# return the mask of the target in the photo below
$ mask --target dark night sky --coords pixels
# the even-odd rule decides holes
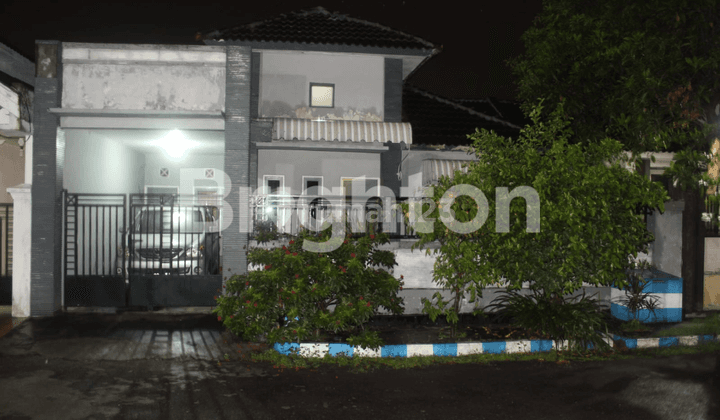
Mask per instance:
[[[461,2],[456,0],[438,1],[436,7],[422,7],[408,0],[364,1],[338,0],[293,2],[269,0],[261,0],[252,3],[239,1],[223,3],[209,2],[195,2],[191,8],[188,2],[160,1],[141,3],[63,1],[52,4],[25,1],[5,1],[0,8],[5,18],[0,33],[0,41],[34,61],[34,41],[38,39],[74,42],[197,44],[194,38],[195,32],[228,27],[266,19],[278,14],[320,6],[327,10],[378,23],[420,37],[443,47],[443,51],[421,67],[409,82],[434,93],[453,98],[479,98],[489,96],[512,100],[514,93],[512,78],[502,61],[521,52],[523,48],[520,38],[541,8],[541,0],[518,0]]]

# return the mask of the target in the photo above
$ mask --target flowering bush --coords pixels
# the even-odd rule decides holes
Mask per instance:
[[[214,311],[227,328],[247,340],[256,340],[264,336],[270,342],[302,341],[322,330],[335,332],[346,331],[355,334],[381,306],[395,315],[403,312],[402,299],[397,296],[403,283],[387,272],[396,265],[394,252],[378,250],[378,245],[389,242],[386,234],[370,234],[357,238],[347,237],[339,249],[326,253],[315,253],[303,250],[303,241],[324,242],[330,238],[330,228],[318,235],[305,230],[281,247],[270,249],[253,248],[248,252],[248,263],[261,269],[232,277],[226,284],[226,295],[218,297]],[[366,333],[353,337],[352,343],[376,348],[378,336]]]

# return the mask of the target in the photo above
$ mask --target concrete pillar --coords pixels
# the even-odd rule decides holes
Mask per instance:
[[[64,140],[57,116],[49,112],[49,109],[61,107],[62,80],[61,51],[62,44],[57,41],[36,41],[36,74],[33,119],[33,132],[32,151],[33,155],[32,192],[32,216],[31,317],[53,315],[61,309],[61,232],[61,221],[62,209],[60,196],[63,184]]]
[[[384,122],[402,122],[402,117],[403,63],[402,59],[396,58],[385,58],[384,67]]]
[[[7,192],[11,194],[14,203],[13,242],[12,304],[12,317],[29,317],[31,313],[31,251],[32,247],[31,224],[32,219],[31,184],[22,184],[15,187],[8,188]]]
[[[226,50],[227,61],[226,74],[225,120],[225,153],[224,170],[232,182],[231,189],[225,200],[232,209],[232,220],[228,228],[223,231],[223,262],[222,273],[224,282],[233,275],[247,273],[247,264],[249,213],[248,193],[249,186],[250,122],[252,51],[250,47],[228,46]]]

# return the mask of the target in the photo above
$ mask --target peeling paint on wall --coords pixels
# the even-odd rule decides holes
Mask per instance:
[[[261,114],[264,118],[285,118],[339,120],[365,121],[372,122],[383,122],[382,116],[378,114],[375,108],[361,110],[351,109],[345,109],[338,107],[329,109],[317,108],[311,108],[304,105],[294,109],[288,104],[278,101],[268,102],[263,103]]]
[[[383,118],[374,107],[361,110],[351,109],[353,108],[345,109],[341,107],[329,108],[312,108],[308,107],[304,104],[298,107],[294,107],[282,101],[265,101],[261,106],[260,114],[265,118],[289,118],[310,119],[343,120],[378,122],[382,122]]]
[[[225,98],[225,69],[221,67],[158,65],[80,64],[65,64],[63,86],[63,108],[84,109],[123,109],[146,110],[184,110],[223,111]]]

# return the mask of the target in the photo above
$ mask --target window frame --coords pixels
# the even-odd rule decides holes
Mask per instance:
[[[335,90],[335,83],[321,83],[309,82],[309,106],[312,108],[334,108]],[[331,106],[323,105],[313,105],[313,89],[315,86],[322,87],[329,87],[332,89],[331,102]]]
[[[307,181],[319,181],[318,190],[318,196],[322,196],[323,194],[324,178],[323,176],[302,176],[302,195],[307,195]]]
[[[370,180],[376,181],[377,185],[375,186],[376,190],[373,194],[367,196],[368,198],[378,196],[380,195],[380,186],[381,186],[379,177],[367,177],[364,176],[360,177],[341,177],[341,183],[340,181],[341,189],[341,195],[348,197],[352,197],[352,181],[358,181],[362,180],[366,182]],[[347,180],[351,181],[351,190],[349,195],[345,189],[345,181],[349,181]],[[367,190],[363,190],[363,194],[367,192]]]
[[[275,180],[281,181],[278,188],[278,192],[272,195],[280,195],[283,193],[285,184],[284,179],[284,175],[263,175],[262,191],[264,195],[270,195],[271,193],[269,188],[268,181]]]

